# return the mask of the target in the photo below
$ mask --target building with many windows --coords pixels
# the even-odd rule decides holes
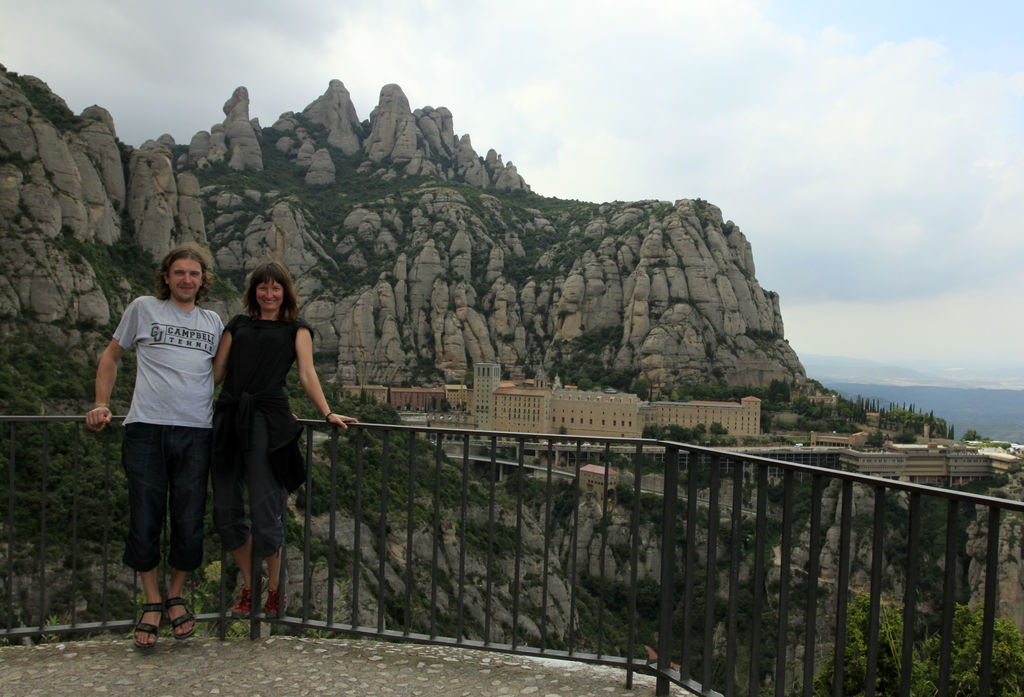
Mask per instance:
[[[548,429],[550,408],[550,390],[531,387],[502,386],[493,391],[493,415],[491,429],[502,431],[516,431],[534,433],[552,432]],[[474,388],[475,395],[479,388]]]
[[[550,392],[550,432],[590,436],[641,437],[643,429],[640,417],[641,402],[635,394],[610,391],[583,391],[568,389],[557,389]]]
[[[851,434],[819,434],[813,431],[810,433],[810,447],[822,446],[843,447],[862,447],[866,445],[869,434],[863,431]]]
[[[755,436],[760,434],[761,426],[761,400],[750,395],[738,402],[701,401],[679,402],[656,402],[646,403],[640,408],[643,426],[657,425],[662,427],[677,425],[686,428],[702,425],[709,429],[713,423],[717,423],[724,427],[731,436]]]
[[[840,466],[844,469],[869,475],[916,483],[943,486],[956,486],[1006,473],[1019,460],[1011,455],[1003,453],[984,453],[976,448],[958,445],[945,446],[934,443],[905,445],[895,444],[879,450],[847,449],[840,454]]]
[[[461,385],[447,385],[437,388],[392,388],[381,386],[343,386],[353,394],[365,393],[400,410],[421,411],[443,411],[467,413],[471,419],[448,419],[454,423],[486,430],[579,435],[598,437],[641,437],[645,426],[655,424],[660,426],[677,425],[688,428],[701,424],[708,428],[717,423],[733,436],[759,435],[761,401],[754,397],[745,397],[739,402],[641,402],[636,395],[613,390],[587,391],[562,386],[556,377],[554,386],[549,386],[541,370],[536,380],[502,381],[500,363],[476,363],[474,367],[474,388],[469,389]]]
[[[580,468],[580,484],[584,493],[593,494],[599,498],[607,491],[614,491],[619,481],[619,475],[618,471],[606,465],[588,464]],[[607,490],[605,487],[607,478]]]
[[[472,412],[476,420],[477,428],[484,430],[493,430],[493,424],[495,405],[494,394],[501,384],[501,365],[496,363],[474,363],[474,384],[472,404]]]
[[[640,437],[642,430],[639,419],[640,402],[636,395],[616,392],[583,391],[571,389],[554,389],[538,387],[527,387],[504,384],[493,392],[493,411],[492,426],[494,430],[591,436]]]
[[[399,410],[408,411],[439,411],[445,396],[445,391],[443,387],[434,388],[418,387],[389,387],[390,396],[389,401],[392,406]]]
[[[464,385],[460,384],[445,384],[444,389],[445,399],[449,410],[461,412],[469,411],[470,400],[472,391]]]

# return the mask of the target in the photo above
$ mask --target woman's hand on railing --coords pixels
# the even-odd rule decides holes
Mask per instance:
[[[331,412],[325,417],[325,421],[330,425],[334,425],[343,429],[347,429],[347,425],[350,423],[358,423],[358,420],[354,417],[338,414]]]

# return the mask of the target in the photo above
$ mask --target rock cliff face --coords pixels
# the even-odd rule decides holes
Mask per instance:
[[[94,270],[69,251],[65,237],[81,242],[113,243],[123,235],[119,216],[126,204],[126,182],[111,115],[99,107],[88,108],[75,121],[74,130],[61,128],[35,106],[29,96],[43,95],[55,115],[70,116],[67,106],[40,81],[30,77],[15,81],[5,71],[0,73],[0,232],[4,237],[3,254],[4,275],[0,280],[0,314],[6,317],[29,315],[39,323],[58,329],[47,334],[66,335],[61,329],[83,321],[106,325],[114,309],[98,283]]]
[[[224,120],[180,146],[167,134],[133,149],[118,142],[111,115],[96,106],[77,116],[38,79],[0,71],[0,230],[13,244],[4,245],[4,274],[0,281],[0,313],[71,340],[66,328],[86,321],[102,343],[134,289],[96,268],[73,245],[134,245],[156,258],[180,241],[195,240],[211,246],[220,276],[238,292],[248,270],[267,258],[282,260],[296,277],[303,313],[316,328],[315,350],[328,379],[378,381],[455,380],[479,360],[570,373],[584,366],[665,386],[714,381],[750,385],[804,379],[800,362],[785,340],[777,295],[758,286],[750,242],[714,205],[698,200],[592,204],[535,197],[514,166],[492,150],[480,158],[467,135],[457,135],[447,108],[412,108],[398,85],[385,85],[368,121],[360,122],[348,92],[338,79],[303,111],[283,113],[269,129],[250,118],[248,90],[239,86],[223,106]],[[212,305],[226,315],[238,308],[237,295],[222,288]]]

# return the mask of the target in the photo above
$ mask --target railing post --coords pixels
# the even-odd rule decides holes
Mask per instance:
[[[251,554],[250,560],[251,596],[251,607],[249,615],[249,638],[254,641],[260,638],[261,634],[261,624],[258,615],[259,600],[262,593],[261,560],[255,554]]]
[[[523,547],[523,512],[525,477],[525,457],[522,448],[518,456],[516,504],[516,523],[514,569],[512,627],[512,639],[511,643],[513,650],[519,647],[519,616],[521,589],[521,574]],[[548,458],[549,464],[553,457],[553,446],[549,440],[548,445]]]
[[[604,473],[602,486],[601,507],[601,541],[599,551],[599,586],[597,620],[597,654],[600,658],[604,653],[604,641],[605,637],[604,624],[604,612],[606,605],[606,594],[608,583],[606,565],[606,557],[608,541],[608,529],[610,524],[607,495],[608,485],[608,469],[610,465],[610,444],[606,443],[604,453]]]
[[[841,511],[840,555],[836,589],[837,603],[836,611],[833,689],[833,697],[842,697],[845,678],[846,633],[847,629],[848,603],[851,550],[850,552],[852,510],[852,483],[846,480],[842,485],[841,499],[842,513]]]
[[[741,552],[742,543],[743,485],[744,465],[741,460],[733,461],[731,528],[731,554],[729,579],[727,637],[725,675],[726,686],[725,695],[735,695],[737,657],[738,651],[739,575],[742,556]]]
[[[914,655],[914,633],[916,617],[916,603],[919,565],[917,551],[919,547],[921,520],[921,493],[913,492],[909,499],[909,525],[907,551],[907,562],[903,614],[903,630],[899,693],[901,697],[910,697],[912,684],[912,675]]]
[[[416,471],[415,452],[415,440],[411,437],[408,444],[407,479],[406,535],[405,578],[405,590],[403,604],[403,633],[408,635],[411,630],[412,605],[411,590],[414,585],[413,565],[414,556],[413,551],[415,524]]]
[[[80,546],[78,538],[78,520],[80,481],[80,429],[78,424],[74,424],[74,455],[73,460],[74,474],[71,527],[72,533],[71,593],[72,602],[71,613],[71,627],[77,623],[78,569],[78,557]]]
[[[768,471],[767,466],[759,465],[757,469],[757,503],[756,510],[755,553],[752,606],[753,610],[750,645],[750,660],[748,684],[750,694],[755,694],[755,690],[760,684],[761,637],[763,602],[765,591],[765,570],[767,527]]]
[[[549,558],[551,546],[552,526],[553,464],[549,459],[547,464],[545,482],[546,486],[544,516],[544,534],[542,567],[541,610],[540,625],[541,649],[542,653],[548,648],[547,615],[549,596]],[[577,453],[580,447],[577,442]]]
[[[438,446],[435,450],[434,467],[433,513],[431,573],[430,610],[430,628],[429,635],[432,639],[437,637],[438,596],[440,547],[442,534],[441,519],[441,511],[442,457],[443,453],[438,440]],[[408,596],[411,597],[411,589],[407,587],[406,591]],[[415,437],[411,433],[410,438]]]
[[[710,458],[709,472],[710,476],[706,554],[702,659],[701,684],[704,689],[711,687],[714,671],[714,656],[715,612],[717,600],[717,577],[718,535],[720,524],[720,511],[721,459],[717,454]],[[693,546],[692,530],[688,528],[687,533],[689,542],[688,546]],[[690,472],[691,478],[693,473],[691,468]]]
[[[574,653],[576,646],[575,641],[576,637],[575,630],[577,621],[576,610],[576,603],[578,580],[577,566],[578,560],[579,528],[579,508],[581,497],[581,467],[579,457],[574,464],[572,507],[572,520],[569,564],[570,590],[570,610],[568,640],[569,654]]]
[[[41,490],[39,520],[40,525],[39,556],[39,630],[45,629],[46,623],[46,551],[47,535],[46,531],[47,513],[47,485],[49,462],[47,422],[43,422],[42,431],[42,444],[41,473],[39,479]]]
[[[630,520],[630,569],[629,626],[627,646],[626,689],[633,689],[633,665],[637,631],[636,627],[637,609],[638,566],[639,550],[639,522],[641,511],[642,481],[643,471],[643,446],[638,443],[635,450],[634,461],[635,468],[633,505]]]
[[[362,557],[361,548],[363,475],[365,442],[366,436],[366,429],[358,429],[355,448],[355,467],[353,511],[352,570],[351,609],[351,624],[353,628],[359,627],[360,577]]]
[[[469,473],[469,449],[467,440],[464,444],[461,477],[461,490],[459,524],[459,557],[458,590],[457,625],[456,638],[457,642],[462,642],[464,635],[464,603],[466,583],[466,565],[468,538],[467,540],[467,530]],[[443,455],[442,446],[442,437],[438,433],[437,440],[437,449],[439,458]]]
[[[672,627],[675,552],[675,533],[676,503],[678,495],[678,469],[679,447],[669,446],[666,451],[665,464],[665,477],[663,495],[663,517],[660,589],[658,651],[656,694],[660,697],[669,694],[670,682],[667,673],[671,667],[671,652],[673,640]]]
[[[957,548],[957,536],[956,523],[958,515],[958,502],[952,499],[947,502],[947,512],[944,585],[943,591],[942,622],[940,649],[940,667],[937,697],[947,697],[952,664],[951,659],[953,632],[953,623],[955,608],[955,590],[957,566],[956,560]]]
[[[327,596],[326,619],[328,625],[334,624],[335,610],[335,587],[336,565],[335,553],[336,545],[336,523],[338,504],[337,480],[338,460],[338,429],[330,428],[330,455],[329,464],[330,476],[329,480],[330,496],[328,563]]]
[[[109,564],[110,535],[112,524],[111,520],[113,507],[111,503],[112,476],[111,467],[111,438],[109,429],[103,437],[104,485],[104,493],[105,501],[103,521],[103,536],[102,547],[103,551],[102,602],[102,616],[104,624],[109,620],[108,591],[110,573]]]
[[[377,579],[378,593],[377,632],[383,633],[385,626],[385,610],[387,589],[386,580],[387,544],[387,518],[389,487],[390,451],[391,430],[385,430],[382,435],[381,450],[381,478],[378,529],[377,528],[378,574]],[[405,634],[409,631],[409,620],[408,615],[405,619]],[[408,585],[405,590],[406,594],[412,593]]]
[[[805,615],[805,645],[803,679],[803,696],[812,697],[816,648],[818,644],[817,637],[817,602],[820,571],[821,535],[821,515],[824,481],[820,475],[814,474],[812,478],[812,493],[808,547],[809,554],[807,576],[807,597]]]
[[[6,551],[7,563],[7,585],[6,626],[9,630],[13,625],[14,609],[14,555],[15,526],[14,522],[15,500],[16,440],[15,425],[12,421],[9,426],[9,445],[10,453],[8,463],[8,484],[7,547]]]
[[[884,529],[886,494],[883,486],[875,486],[872,534],[872,552],[870,598],[865,683],[865,697],[874,697],[877,683],[879,655],[879,637],[881,621],[882,568],[884,564]]]
[[[786,470],[783,476],[783,502],[781,552],[779,568],[778,631],[776,650],[775,697],[783,697],[786,693],[786,666],[788,642],[789,606],[789,589],[792,555],[793,487],[794,474],[792,470]]]
[[[693,620],[696,590],[697,548],[696,539],[699,491],[699,481],[698,470],[701,464],[706,461],[706,457],[695,453],[686,452],[681,455],[685,458],[687,473],[686,493],[685,560],[681,563],[684,571],[683,596],[683,613],[681,631],[681,652],[679,676],[681,680],[690,680],[691,674],[693,643]]]
[[[304,518],[304,528],[306,539],[303,548],[303,577],[302,582],[303,597],[302,623],[309,622],[312,602],[312,588],[311,584],[312,570],[312,532],[313,498],[316,493],[312,476],[314,443],[313,436],[315,432],[311,428],[306,430],[305,464],[307,476]],[[286,589],[287,577],[287,544],[281,547],[279,589]]]
[[[486,582],[485,602],[484,631],[483,641],[485,646],[490,644],[491,638],[492,596],[494,580],[493,576],[494,556],[496,482],[498,477],[498,465],[496,461],[496,437],[491,437],[489,472],[488,504]],[[465,452],[469,452],[469,437],[467,433],[464,437],[464,444]],[[524,449],[523,439],[519,438],[518,452],[522,453]]]
[[[981,648],[979,697],[988,697],[991,691],[992,673],[992,662],[994,647],[994,628],[997,598],[1000,509],[993,506],[989,508],[988,525],[988,536],[986,554],[983,616],[982,621],[982,644]]]

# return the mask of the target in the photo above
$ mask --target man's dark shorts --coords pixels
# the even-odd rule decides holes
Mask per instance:
[[[203,527],[207,491],[212,429],[137,423],[126,424],[122,452],[122,460],[128,483],[130,514],[129,528],[123,560],[130,567],[138,571],[148,571],[158,566],[160,559],[160,535],[167,512],[169,494],[170,518],[170,549],[168,563],[174,569],[190,571],[199,567],[202,561]]]

